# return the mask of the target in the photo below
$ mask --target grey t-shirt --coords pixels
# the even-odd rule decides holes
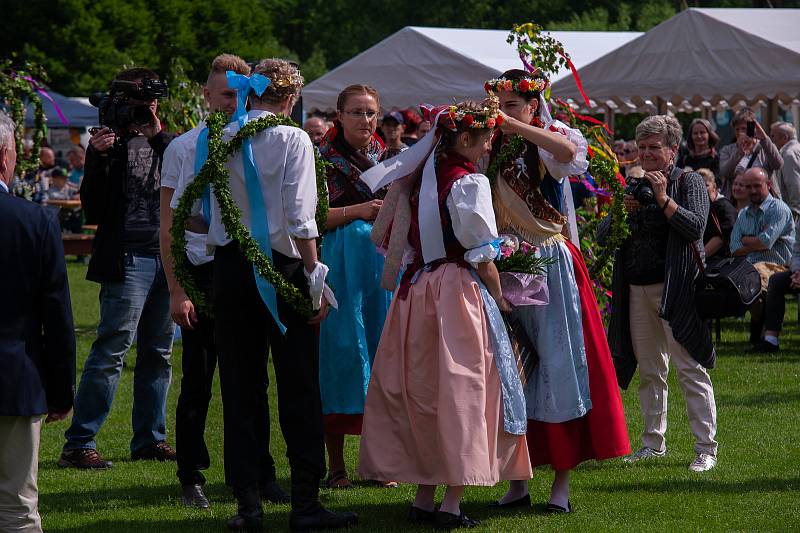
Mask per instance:
[[[127,144],[128,155],[127,170],[124,186],[125,208],[124,230],[122,236],[124,251],[155,254],[159,254],[159,241],[158,237],[160,218],[159,202],[160,166],[160,157],[151,147],[143,134],[130,139]]]

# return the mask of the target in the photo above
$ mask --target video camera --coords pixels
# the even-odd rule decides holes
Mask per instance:
[[[140,82],[132,81],[114,80],[108,93],[95,93],[90,96],[90,103],[99,109],[99,119],[101,126],[108,127],[121,135],[132,125],[144,126],[150,124],[152,120],[152,114],[147,104],[134,103],[130,100],[147,101],[162,98],[168,96],[168,86],[166,82],[145,77]]]

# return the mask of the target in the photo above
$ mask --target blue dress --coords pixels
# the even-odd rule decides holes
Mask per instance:
[[[363,414],[365,398],[373,362],[391,300],[392,294],[380,287],[380,283],[384,261],[370,238],[372,224],[363,220],[356,220],[325,234],[322,245],[322,260],[330,269],[327,281],[334,291],[338,302],[338,310],[331,309],[327,318],[322,322],[320,344],[320,388],[324,415],[339,414]]]

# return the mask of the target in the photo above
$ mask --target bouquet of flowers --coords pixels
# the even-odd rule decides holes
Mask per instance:
[[[555,262],[550,258],[541,258],[537,248],[513,235],[501,235],[499,241],[499,254],[495,260],[500,276],[501,287],[504,298],[514,306],[545,305],[550,301],[546,280],[546,266]],[[538,363],[539,358],[534,342],[527,335],[519,313],[513,311],[503,316],[513,350],[515,354],[523,383],[527,382]]]
[[[503,295],[510,303],[517,306],[532,305],[546,305],[549,300],[545,274],[547,265],[553,263],[552,258],[544,258],[539,255],[538,248],[524,241],[520,241],[515,235],[500,235],[499,254],[495,260],[497,269],[500,273],[500,278]]]

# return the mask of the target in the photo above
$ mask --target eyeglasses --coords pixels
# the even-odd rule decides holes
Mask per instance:
[[[377,116],[377,111],[346,111],[345,113],[350,116],[354,118],[365,118],[371,120]]]

